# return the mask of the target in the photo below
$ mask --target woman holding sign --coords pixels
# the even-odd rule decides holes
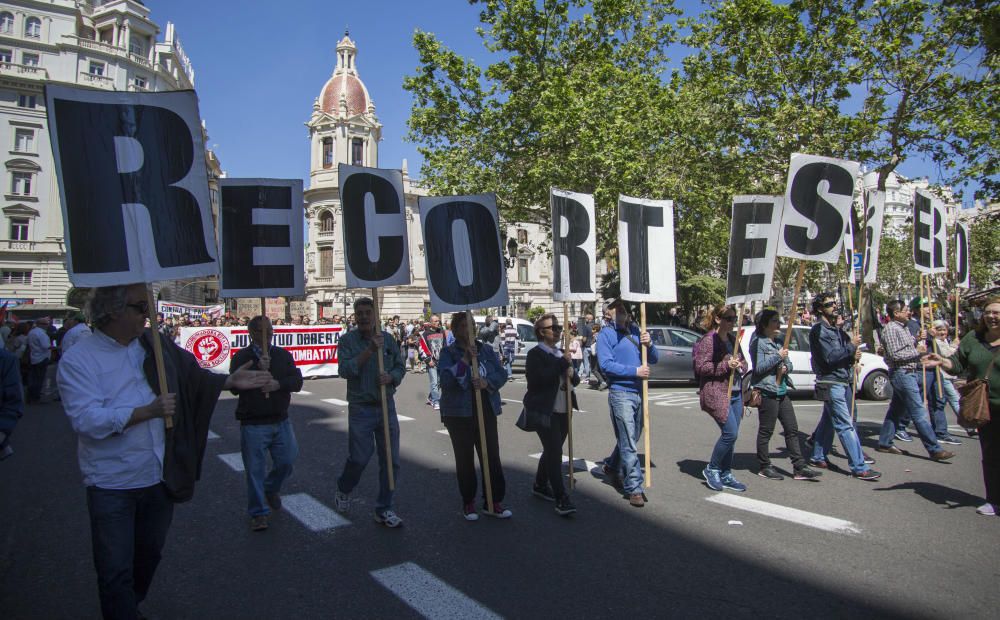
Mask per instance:
[[[581,381],[574,367],[569,387],[567,385],[567,373],[571,366],[571,351],[560,352],[558,348],[563,328],[558,322],[555,314],[546,313],[535,322],[534,329],[539,345],[530,350],[527,356],[525,373],[528,386],[523,402],[526,410],[541,413],[548,424],[536,429],[543,446],[543,453],[539,461],[533,490],[533,494],[543,499],[556,502],[555,511],[562,517],[577,512],[564,488],[562,470],[562,447],[568,433],[567,397],[574,408],[579,409],[574,388]]]
[[[747,486],[735,479],[732,470],[734,449],[743,415],[742,384],[740,378],[748,369],[747,363],[733,353],[737,346],[733,333],[738,313],[733,305],[717,305],[706,317],[702,325],[707,332],[693,347],[694,370],[700,385],[700,403],[702,410],[711,415],[721,430],[721,434],[712,452],[709,463],[702,473],[711,490],[720,491],[726,488],[745,493]],[[730,383],[730,375],[738,370],[735,382]]]
[[[477,341],[471,344],[466,312],[452,314],[451,329],[455,341],[441,350],[438,362],[441,390],[440,410],[442,422],[448,431],[455,457],[457,477],[462,498],[464,519],[471,521],[479,520],[475,504],[477,485],[474,454],[478,452],[481,469],[488,466],[492,489],[493,507],[484,505],[484,513],[499,518],[510,518],[513,513],[502,504],[505,493],[505,481],[500,460],[496,417],[501,413],[501,398],[498,390],[507,382],[507,374],[491,346],[485,346]],[[475,388],[483,393],[483,420],[489,464],[483,462],[474,399]],[[474,379],[470,367],[472,346],[476,346],[480,379]],[[482,488],[485,496],[485,480]]]

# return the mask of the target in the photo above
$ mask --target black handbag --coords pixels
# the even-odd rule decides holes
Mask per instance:
[[[536,411],[524,409],[523,407],[521,412],[514,425],[526,432],[535,432],[543,428],[548,428],[550,425],[549,417]]]

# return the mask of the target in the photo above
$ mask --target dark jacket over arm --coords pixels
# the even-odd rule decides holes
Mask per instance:
[[[271,346],[269,371],[271,375],[279,384],[279,389],[266,394],[260,389],[242,391],[238,390],[230,390],[240,396],[236,411],[236,418],[244,424],[274,424],[286,420],[291,398],[291,393],[301,391],[303,384],[303,377],[292,356],[287,350],[277,346]],[[261,361],[252,347],[247,347],[237,352],[230,363],[230,372],[233,372],[248,362],[252,362],[250,369],[259,370]]]
[[[527,392],[523,398],[523,404],[526,409],[543,413],[551,413],[562,378],[572,366],[564,357],[555,357],[541,348],[536,346],[529,351],[526,357],[526,365],[525,374],[528,386]],[[572,375],[572,386],[580,384],[580,377],[574,369]],[[579,409],[575,392],[572,392],[572,405],[574,409]]]

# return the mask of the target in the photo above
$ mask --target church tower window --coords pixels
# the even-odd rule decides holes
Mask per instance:
[[[333,167],[333,140],[330,136],[322,139],[322,165],[325,170]]]
[[[357,166],[364,166],[364,141],[360,138],[352,138],[352,147],[351,164]]]

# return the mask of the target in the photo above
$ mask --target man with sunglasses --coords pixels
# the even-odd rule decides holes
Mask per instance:
[[[643,472],[638,456],[637,448],[643,425],[641,390],[642,382],[649,377],[649,364],[657,364],[658,354],[647,331],[640,334],[638,327],[633,323],[623,300],[619,299],[608,305],[607,310],[613,312],[614,322],[606,325],[597,336],[597,350],[598,362],[608,381],[610,414],[617,445],[605,462],[603,469],[610,482],[627,496],[632,506],[641,507],[647,502],[642,490],[644,479]],[[647,348],[647,364],[643,365],[641,359],[641,347]]]
[[[78,459],[84,481],[91,524],[93,558],[97,574],[102,615],[106,618],[140,618],[137,608],[149,590],[171,522],[174,503],[190,500],[201,466],[211,416],[222,389],[258,390],[272,380],[268,372],[247,370],[249,363],[227,376],[202,369],[192,355],[157,333],[162,342],[168,392],[160,395],[150,330],[145,329],[149,311],[146,284],[94,288],[87,307],[94,328],[93,335],[81,340],[61,359],[57,375],[64,409],[78,438]],[[173,419],[173,430],[166,430],[164,419]]]
[[[861,357],[860,336],[851,337],[836,325],[839,314],[839,305],[832,293],[824,292],[816,295],[812,303],[813,312],[819,320],[810,330],[810,347],[812,367],[816,375],[816,392],[819,398],[824,401],[823,412],[815,431],[812,456],[809,460],[811,465],[824,469],[828,468],[827,456],[831,450],[834,431],[838,435],[847,456],[853,477],[866,481],[877,481],[882,474],[870,468],[864,454],[848,403],[853,402],[851,374],[855,363]]]

